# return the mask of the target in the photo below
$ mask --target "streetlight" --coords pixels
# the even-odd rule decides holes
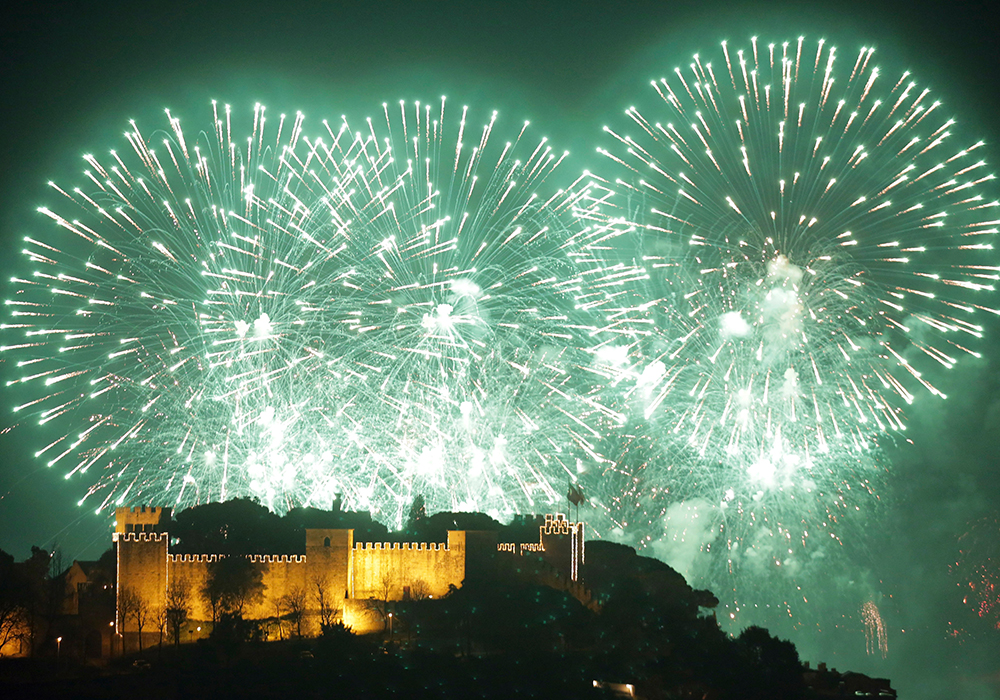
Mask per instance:
[[[61,642],[63,638],[64,637],[61,636],[57,637],[57,661],[59,660],[61,651]]]
[[[390,633],[389,640],[390,646],[392,642],[393,632],[393,613],[389,611],[388,615],[389,625],[389,629]]]

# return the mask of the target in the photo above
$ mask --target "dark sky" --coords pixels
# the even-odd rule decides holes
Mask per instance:
[[[861,45],[877,45],[879,58],[912,70],[990,143],[988,160],[1000,164],[1000,10],[987,2],[714,3],[710,2],[368,2],[12,2],[0,10],[0,255],[9,260],[26,232],[48,229],[34,208],[50,200],[44,182],[78,183],[83,154],[123,147],[121,135],[129,117],[157,128],[164,125],[162,108],[208,124],[211,98],[248,112],[256,100],[276,111],[303,110],[309,118],[373,115],[383,101],[434,100],[440,95],[518,120],[531,119],[539,131],[575,154],[570,168],[600,167],[591,157],[603,123],[618,114],[657,77],[724,38],[826,36],[850,55]],[[948,572],[968,522],[1000,508],[1000,480],[996,456],[1000,441],[1000,351],[955,375],[949,402],[911,416],[911,434],[921,438],[896,453],[889,519],[873,537],[873,549],[886,566],[881,575],[898,608],[893,616],[893,651],[882,671],[916,697],[996,697],[1000,683],[1000,632],[959,641],[945,638],[946,624],[965,613]],[[109,543],[106,521],[75,508],[85,487],[23,456],[31,432],[16,429],[0,437],[0,547],[22,559],[31,545],[61,544],[67,557],[96,557]],[[943,689],[957,683],[961,693]]]

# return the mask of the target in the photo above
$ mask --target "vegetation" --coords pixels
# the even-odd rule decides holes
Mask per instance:
[[[128,587],[118,592],[118,614],[140,629],[160,631],[159,667],[152,672],[168,696],[225,698],[238,688],[241,696],[318,696],[335,686],[338,696],[395,697],[603,697],[599,681],[633,683],[646,698],[700,697],[783,700],[804,697],[803,670],[794,646],[752,626],[733,639],[721,631],[713,614],[719,600],[709,591],[694,589],[668,565],[639,555],[630,547],[603,541],[590,542],[581,575],[587,587],[569,585],[565,574],[535,555],[518,556],[486,547],[467,568],[465,581],[442,598],[430,598],[422,581],[409,581],[407,600],[391,600],[398,583],[387,576],[369,602],[371,613],[383,621],[383,631],[362,639],[339,622],[340,600],[321,578],[272,600],[274,615],[269,621],[244,619],[245,611],[265,598],[261,567],[240,554],[289,549],[293,534],[301,548],[306,527],[352,527],[384,539],[444,540],[448,529],[494,530],[501,541],[537,541],[540,518],[522,517],[504,527],[483,514],[445,513],[427,516],[421,503],[415,501],[403,533],[380,533],[363,515],[300,509],[280,519],[249,500],[193,508],[179,514],[176,522],[181,550],[228,554],[209,564],[205,587],[194,592],[175,580],[168,587],[165,604],[154,610]],[[44,639],[51,635],[45,612],[56,604],[48,553],[38,549],[21,565],[0,551],[0,645],[21,634]],[[181,632],[189,622],[193,596],[203,596],[215,622],[210,637],[194,645],[180,645]],[[318,615],[322,636],[303,639],[304,617]],[[279,626],[280,644],[263,644],[267,624]],[[174,649],[163,649],[164,634],[173,640]],[[113,581],[114,554],[105,560]],[[77,692],[56,684],[62,694]]]

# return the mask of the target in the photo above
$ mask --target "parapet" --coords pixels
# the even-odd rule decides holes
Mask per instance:
[[[265,563],[269,564],[278,563],[286,564],[293,563],[301,564],[306,562],[306,556],[302,555],[291,555],[284,554],[280,555],[248,555],[247,558],[254,563]]]
[[[497,543],[497,552],[504,552],[513,554],[517,553],[523,556],[527,552],[541,553],[545,551],[545,546],[541,543]]]
[[[137,507],[122,507],[116,508],[116,522],[115,531],[119,533],[138,531],[152,532],[164,530],[171,519],[172,507],[139,506]]]
[[[573,530],[580,524],[569,522],[564,514],[559,513],[555,514],[546,514],[544,523],[541,528],[542,534],[551,535],[568,535],[573,534]]]
[[[114,542],[128,541],[135,542],[157,542],[166,541],[168,537],[167,533],[148,532],[136,531],[128,532],[115,532],[112,536]]]
[[[366,551],[451,551],[446,543],[406,542],[384,542],[359,542],[355,544],[354,550]]]
[[[171,563],[212,563],[216,562],[220,559],[220,555],[216,554],[181,554],[177,555],[169,553],[168,558]]]
[[[307,560],[305,555],[297,555],[278,554],[274,555],[247,555],[244,557],[253,563],[261,563],[272,564],[276,563],[285,564],[295,563],[296,564],[303,564]],[[172,554],[168,556],[171,563],[215,563],[227,555],[212,554]]]

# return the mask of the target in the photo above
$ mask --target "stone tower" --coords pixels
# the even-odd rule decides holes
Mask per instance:
[[[308,575],[313,579],[305,583],[311,590],[317,583],[321,583],[326,591],[336,600],[354,597],[353,569],[351,559],[354,546],[353,529],[306,529],[306,560],[308,564]]]
[[[166,531],[171,512],[171,508],[142,507],[130,508],[116,508],[115,532],[113,537],[116,551],[118,577],[116,589],[117,602],[116,631],[120,635],[137,631],[135,620],[121,618],[121,597],[124,591],[136,595],[150,611],[164,604],[167,582],[168,535]]]

